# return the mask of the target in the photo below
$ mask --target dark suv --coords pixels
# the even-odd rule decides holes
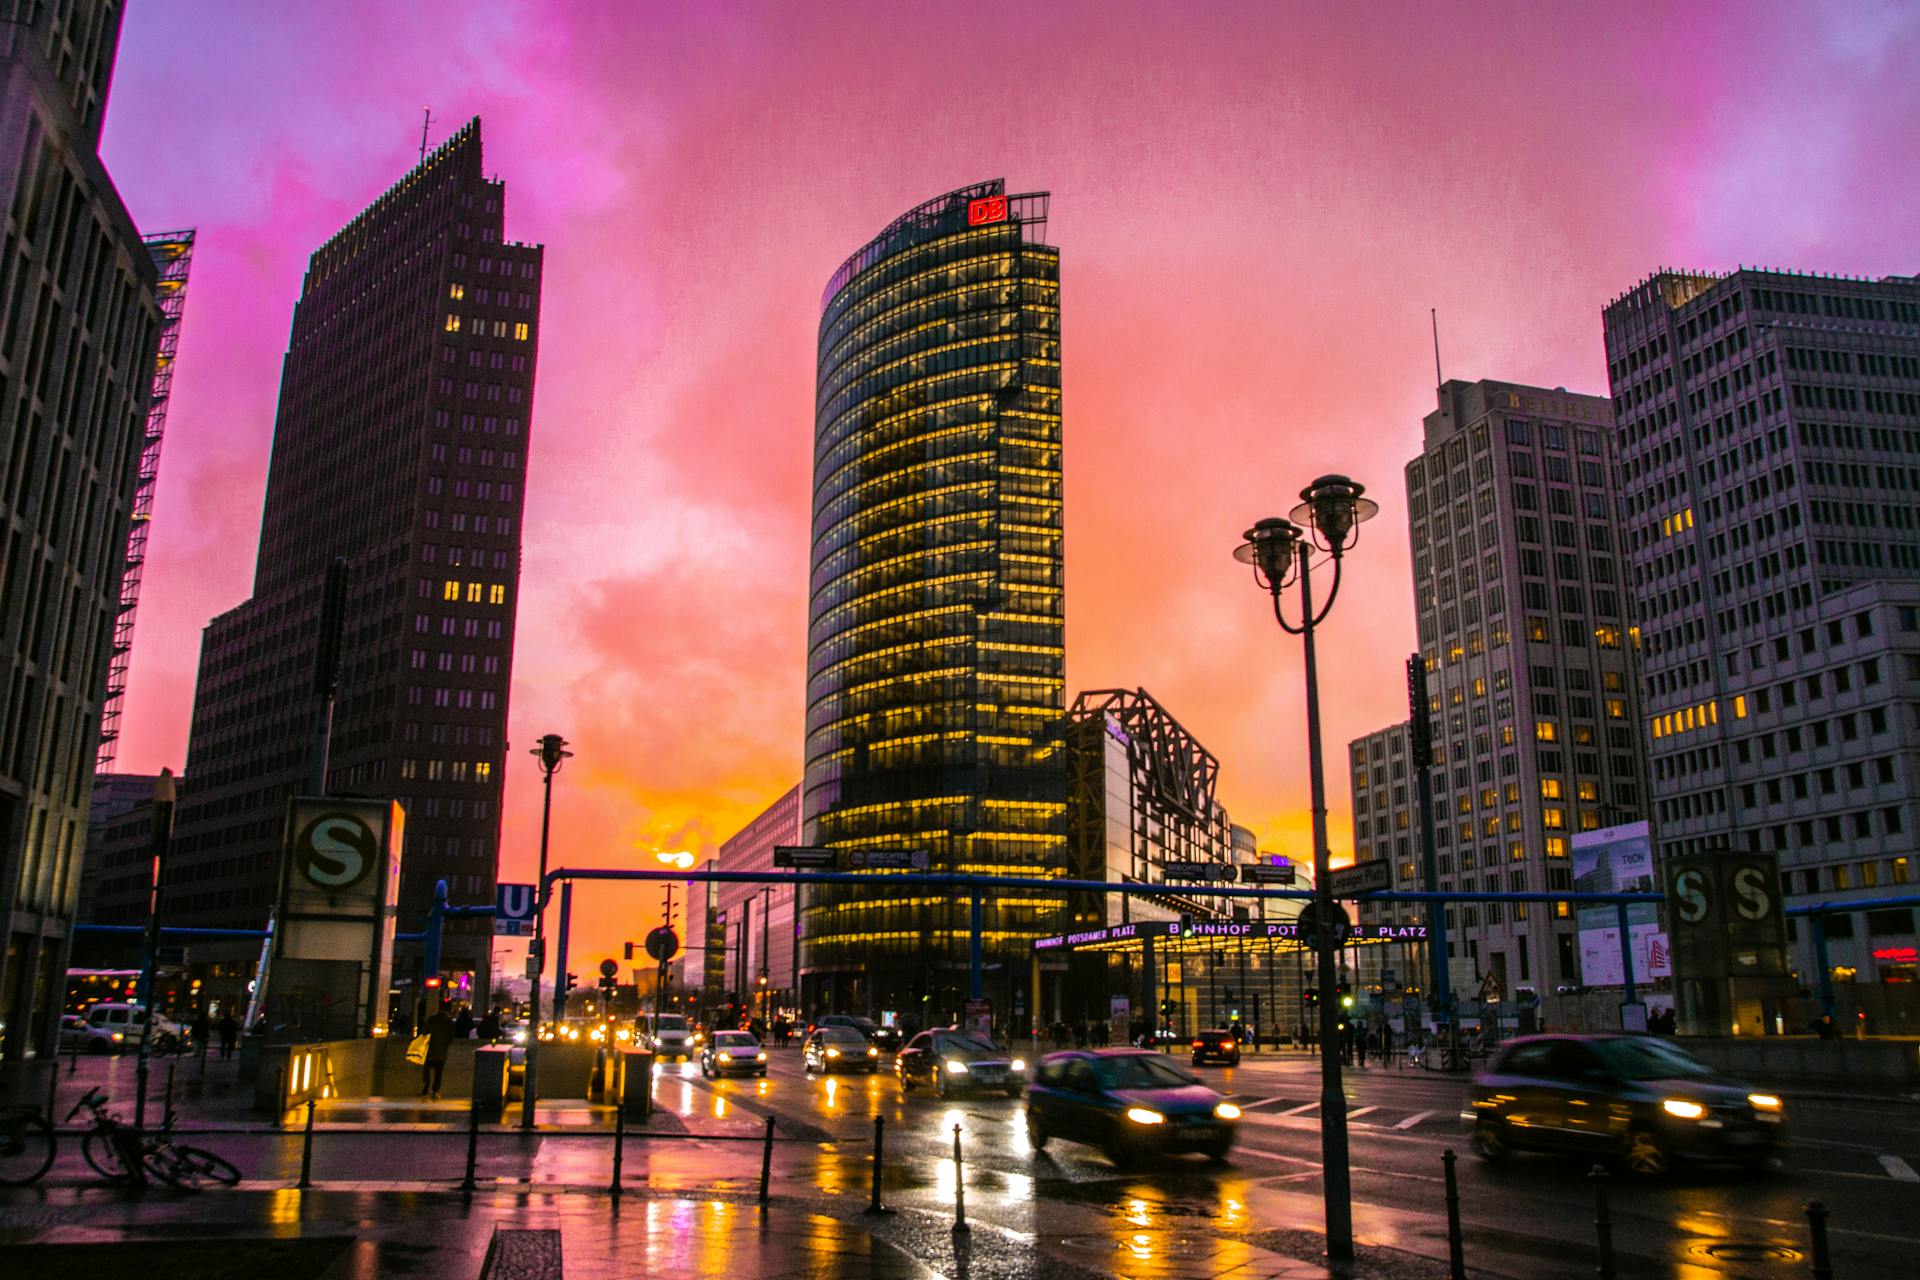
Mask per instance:
[[[1197,1033],[1191,1042],[1192,1054],[1192,1065],[1199,1066],[1207,1062],[1221,1063],[1227,1066],[1237,1066],[1241,1058],[1241,1047],[1238,1039],[1231,1030],[1215,1029]]]
[[[1720,1075],[1667,1040],[1645,1036],[1533,1036],[1508,1043],[1475,1081],[1469,1113],[1474,1150],[1485,1159],[1498,1160],[1517,1148],[1623,1160],[1633,1172],[1647,1177],[1665,1173],[1676,1159],[1728,1160],[1759,1169],[1775,1154],[1784,1126],[1781,1098]]]

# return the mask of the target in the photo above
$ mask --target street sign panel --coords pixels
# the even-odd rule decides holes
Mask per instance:
[[[1330,913],[1327,918],[1326,927],[1331,936],[1331,945],[1340,946],[1351,933],[1351,921],[1338,903],[1332,903]],[[1316,927],[1320,922],[1316,903],[1309,902],[1301,912],[1297,923],[1299,940],[1311,943],[1315,937]]]
[[[663,964],[672,959],[678,952],[680,945],[678,935],[670,928],[661,925],[650,931],[645,941],[646,950],[649,956]],[[608,960],[607,965],[613,964]]]
[[[1372,891],[1384,891],[1391,887],[1390,863],[1382,858],[1331,871],[1330,884],[1333,895],[1337,897],[1349,897]]]
[[[1282,858],[1278,863],[1270,861],[1243,865],[1238,868],[1242,882],[1257,884],[1294,884],[1296,880],[1296,867]]]
[[[850,851],[849,864],[852,869],[888,869],[926,871],[930,868],[930,851],[922,849],[873,849]]]
[[[494,918],[494,932],[496,936],[531,936],[534,931],[535,903],[535,890],[532,884],[499,883],[496,887],[496,906]]]
[[[833,869],[838,867],[839,851],[831,848],[796,846],[774,846],[773,863],[775,867],[798,868]]]
[[[602,977],[610,979],[614,977],[618,970],[618,963],[610,958],[600,961],[599,970]]]

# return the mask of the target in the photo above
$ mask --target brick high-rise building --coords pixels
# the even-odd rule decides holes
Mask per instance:
[[[1440,889],[1464,891],[1542,891],[1572,888],[1571,835],[1643,817],[1646,789],[1627,586],[1618,533],[1619,483],[1613,455],[1611,407],[1604,398],[1492,381],[1448,382],[1440,388],[1440,408],[1425,418],[1425,449],[1406,469],[1420,651],[1428,665]],[[1506,994],[1578,980],[1575,921],[1562,908],[1521,904],[1479,904],[1449,908],[1455,992],[1475,998],[1481,977],[1493,974]],[[1403,782],[1375,766],[1376,735],[1353,743],[1357,857],[1392,859],[1395,888],[1421,887],[1417,808],[1409,829],[1371,830],[1360,818],[1404,811]],[[1381,787],[1397,789],[1391,803],[1378,804]]]
[[[1789,901],[1887,896],[1913,880],[1920,815],[1920,278],[1863,279],[1745,270],[1724,275],[1660,272],[1609,304],[1603,316],[1624,483],[1624,536],[1643,639],[1656,855],[1730,846],[1777,852]],[[1835,919],[1831,963],[1851,978],[1913,981],[1916,941],[1912,909],[1898,908]],[[1795,965],[1810,982],[1815,971],[1807,932],[1795,929]]]
[[[349,574],[328,784],[333,794],[401,799],[408,811],[400,929],[421,928],[436,879],[447,879],[455,902],[492,902],[496,868],[542,261],[541,248],[504,240],[504,184],[484,176],[479,120],[463,127],[312,255],[285,359],[252,598],[213,620],[205,632],[167,900],[170,922],[260,928],[272,903],[286,798],[308,790],[318,622],[329,565],[344,558]],[[452,989],[487,982],[491,930],[483,920],[449,925],[442,964]],[[419,952],[401,948],[395,981],[417,974]]]
[[[36,1093],[21,1067],[29,1057],[51,1058],[62,1004],[69,927],[75,911],[104,689],[160,318],[153,300],[154,266],[97,152],[122,15],[119,3],[15,5],[0,13],[0,292],[7,304],[0,318],[0,929],[0,1083]]]

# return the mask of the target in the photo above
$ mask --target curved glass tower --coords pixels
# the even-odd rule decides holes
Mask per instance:
[[[828,282],[819,329],[803,824],[805,843],[856,850],[925,849],[934,870],[1058,877],[1065,862],[1064,663],[1058,250],[1045,242],[1048,194],[1008,195],[996,180],[944,194],[909,211],[851,257]],[[806,1011],[908,1012],[923,1023],[952,1016],[968,994],[969,900],[943,893],[889,889],[880,870],[872,887],[809,891],[800,916],[802,997]],[[1026,980],[1029,939],[1056,930],[1064,910],[1062,899],[1026,891],[988,896],[983,910],[986,962],[994,966],[985,989],[1003,1018],[1017,984]]]

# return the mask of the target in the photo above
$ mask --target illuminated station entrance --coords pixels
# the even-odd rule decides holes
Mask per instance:
[[[1312,993],[1314,956],[1300,939],[1297,921],[1173,921],[1132,922],[1037,939],[1033,945],[1033,1002],[1042,1034],[1061,1023],[1073,1034],[1084,1025],[1094,1043],[1125,1044],[1151,1032],[1156,1021],[1163,1040],[1181,1040],[1208,1029],[1225,1028],[1237,1020],[1258,1033],[1261,1045],[1303,1040],[1316,1021],[1315,1011],[1302,997]],[[1361,958],[1383,949],[1413,958],[1425,950],[1425,924],[1382,924],[1357,926],[1339,953],[1337,979],[1355,992],[1359,1014],[1384,1016],[1385,992],[1360,986]],[[1384,966],[1373,962],[1366,970],[1377,975]]]

